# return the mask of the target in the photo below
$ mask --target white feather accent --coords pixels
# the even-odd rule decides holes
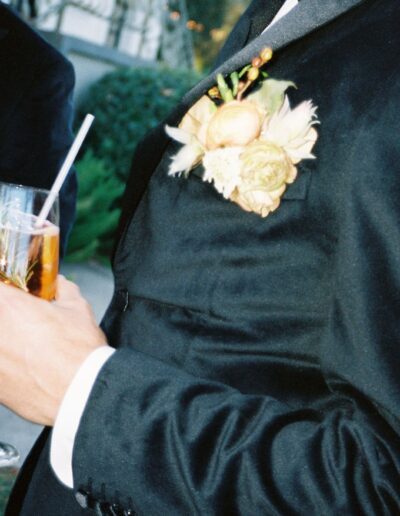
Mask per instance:
[[[317,108],[313,105],[311,101],[304,101],[292,110],[287,96],[285,96],[284,103],[280,110],[271,117],[267,122],[261,136],[265,140],[269,141],[283,147],[294,163],[297,163],[303,159],[310,159],[314,157],[311,152],[317,138],[317,133],[312,126],[319,122],[315,120]]]
[[[193,135],[181,129],[174,127],[166,125],[165,127],[166,133],[167,133],[169,137],[178,142],[186,145],[191,143],[194,137]]]
[[[184,174],[188,175],[191,169],[195,167],[201,160],[202,156],[203,158],[204,150],[203,148],[198,142],[186,145],[179,150],[179,152],[172,157],[172,161],[169,168],[168,175],[172,176]]]

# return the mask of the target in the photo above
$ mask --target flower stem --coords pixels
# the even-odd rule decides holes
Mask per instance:
[[[226,102],[230,102],[234,100],[234,96],[231,90],[225,80],[222,74],[218,74],[217,78],[217,82],[218,86],[221,96],[225,103]]]
[[[249,80],[247,80],[247,81],[242,88],[238,94],[237,99],[239,101],[243,100],[242,99],[244,94],[250,86],[251,85],[253,81]]]

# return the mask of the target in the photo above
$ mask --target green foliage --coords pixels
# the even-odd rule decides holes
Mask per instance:
[[[174,70],[157,67],[144,67],[146,68],[122,69],[105,76],[91,88],[83,105],[84,111],[78,117],[78,126],[86,112],[92,112],[96,118],[85,144],[86,153],[83,158],[77,165],[80,187],[79,191],[77,220],[69,242],[67,260],[76,262],[94,258],[109,257],[120,212],[120,201],[129,172],[132,155],[137,144],[148,131],[163,120],[192,85],[201,78],[195,73],[187,70]]]
[[[193,85],[199,80],[199,76],[192,71],[184,70],[174,70],[156,67],[144,67],[146,68],[122,69],[107,75],[94,85],[89,92],[88,98],[83,104],[85,113],[90,112],[94,114],[96,118],[94,124],[87,141],[95,156],[103,160],[108,169],[122,181],[126,181],[133,152],[140,139],[152,128],[163,120],[187,91]]]
[[[96,257],[100,254],[108,254],[111,244],[110,240],[117,226],[119,215],[119,210],[116,206],[116,201],[122,194],[124,186],[106,165],[104,161],[95,157],[90,149],[76,165],[79,182],[79,195],[77,205],[77,218],[69,242],[68,248],[67,261],[80,262]]]

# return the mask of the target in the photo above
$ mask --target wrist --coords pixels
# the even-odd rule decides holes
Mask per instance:
[[[75,437],[79,427],[80,421],[91,393],[94,384],[101,369],[115,351],[114,349],[107,345],[98,348],[89,355],[78,370],[69,386],[61,403],[53,429],[50,457],[50,461],[53,468],[60,481],[69,487],[73,487],[72,464],[72,454]]]

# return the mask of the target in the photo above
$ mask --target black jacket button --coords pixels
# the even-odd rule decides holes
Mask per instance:
[[[84,509],[88,509],[90,505],[90,496],[88,492],[83,489],[80,489],[76,492],[75,497],[79,505]]]
[[[126,514],[122,508],[117,504],[111,504],[107,502],[104,502],[96,501],[95,506],[95,511],[97,516],[123,516]]]
[[[105,516],[107,514],[102,507],[102,504],[100,502],[96,501],[94,507],[96,516]]]
[[[97,516],[108,516],[113,514],[110,510],[110,504],[106,502],[104,502],[96,501],[95,506],[95,512]]]
[[[109,514],[112,516],[124,516],[124,512],[120,505],[114,503],[110,506],[109,510]]]

